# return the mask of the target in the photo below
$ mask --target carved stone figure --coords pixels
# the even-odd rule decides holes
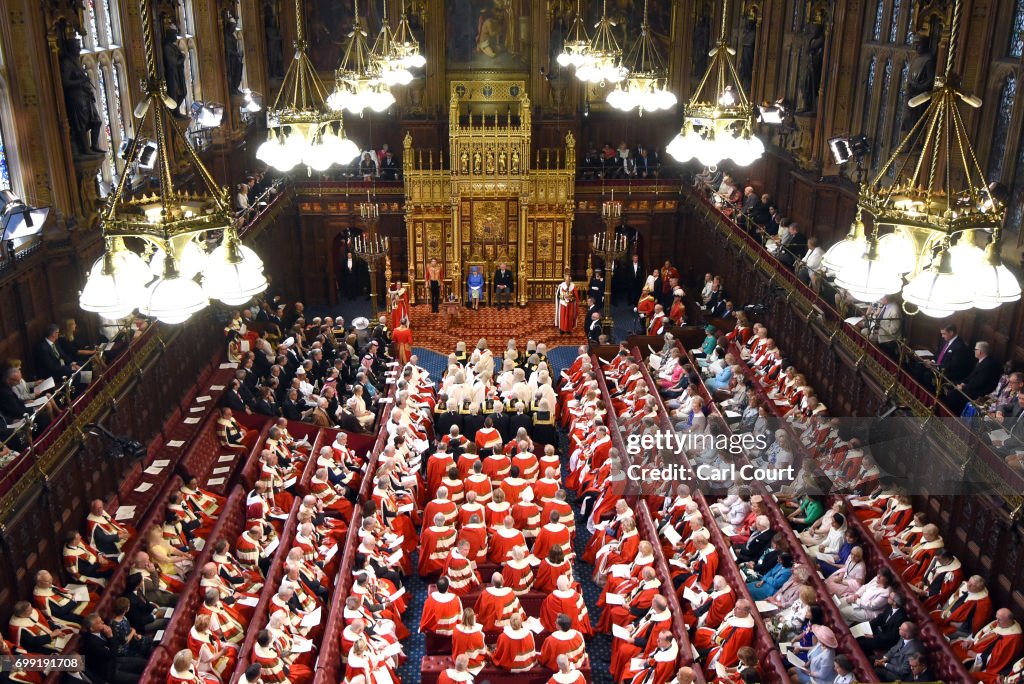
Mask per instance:
[[[179,110],[186,97],[185,55],[177,43],[178,31],[176,25],[170,24],[164,28],[162,47],[164,74],[168,96],[177,104],[171,112],[176,118],[185,118],[185,115]]]
[[[500,150],[498,157],[498,173],[503,175],[507,173],[507,154],[505,150]]]
[[[466,176],[469,172],[469,156],[467,152],[463,151],[460,155],[460,173]]]
[[[81,44],[77,37],[70,37],[63,42],[59,60],[62,84],[68,118],[73,151],[76,156],[85,156],[95,154],[105,154],[106,150],[100,147],[99,140],[102,127],[102,121],[96,108],[96,97],[91,80],[81,65],[80,58]]]
[[[914,46],[917,53],[909,67],[907,81],[907,95],[908,100],[922,93],[930,92],[934,85],[936,65],[936,59],[927,36],[918,34],[914,40]],[[922,105],[914,108],[907,107],[902,126],[904,132],[911,130],[921,117],[926,107]]]
[[[749,92],[751,87],[752,75],[756,45],[756,31],[757,27],[755,19],[751,17],[747,17],[745,21],[741,36],[741,59],[739,67],[739,73],[740,79],[745,89]]]
[[[283,77],[284,73],[282,38],[278,21],[276,7],[273,0],[265,0],[263,7],[264,29],[268,70],[268,75],[273,78]]]
[[[804,113],[811,113],[816,111],[818,93],[820,88],[825,40],[823,25],[819,23],[813,23],[811,33],[807,46],[807,60],[804,64],[800,82],[802,100],[800,110]]]
[[[518,150],[513,150],[511,157],[511,174],[518,175],[520,171],[520,154]]]
[[[480,174],[482,171],[482,154],[478,151],[473,154],[473,174]]]
[[[225,58],[229,93],[239,93],[243,72],[243,53],[236,34],[237,26],[237,18],[227,10],[224,17],[224,36]]]

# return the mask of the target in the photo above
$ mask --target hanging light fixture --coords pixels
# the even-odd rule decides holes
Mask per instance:
[[[861,257],[867,248],[867,241],[865,235],[865,228],[861,218],[861,214],[858,209],[857,215],[845,239],[832,245],[825,254],[821,263],[822,267],[827,273],[836,274],[847,264]]]
[[[395,49],[395,36],[390,26],[387,14],[387,2],[383,3],[382,24],[371,50],[372,58],[375,63],[381,78],[388,86],[407,85],[411,82],[413,77],[409,69],[397,55]]]
[[[903,291],[906,312],[942,317],[969,308],[990,308],[1020,299],[1021,291],[1018,281],[1002,263],[1000,253],[1004,208],[992,198],[971,144],[961,111],[962,103],[978,108],[982,100],[959,90],[959,80],[953,70],[959,45],[962,0],[955,0],[944,72],[936,77],[933,91],[910,98],[908,107],[929,106],[869,184],[862,186],[858,204],[859,210],[871,216],[874,227],[891,226],[893,231],[879,238],[877,252],[883,267],[871,270],[879,285],[899,276],[908,282]],[[975,245],[976,237],[992,235],[984,252]],[[853,262],[845,268],[863,271],[863,265]],[[845,269],[837,276],[837,282],[849,280]],[[871,300],[852,291],[857,299]],[[862,295],[879,288],[870,286]]]
[[[296,0],[295,7],[296,28],[295,52],[273,106],[267,109],[268,140],[261,144],[256,153],[257,158],[283,173],[302,163],[312,170],[322,171],[334,164],[348,164],[359,156],[359,147],[345,136],[341,112],[329,109],[326,104],[326,91],[308,56],[301,11],[301,0]]]
[[[585,58],[584,62],[576,68],[576,77],[583,81],[603,86],[607,83],[619,83],[627,74],[621,63],[622,51],[613,32],[615,24],[607,15],[607,0],[602,1],[602,15],[595,27],[594,36],[584,54]]]
[[[112,319],[125,317],[136,310],[167,323],[180,323],[207,306],[210,297],[238,305],[267,288],[261,262],[254,254],[251,262],[255,273],[249,273],[247,297],[242,299],[230,279],[224,275],[205,291],[196,280],[199,273],[213,267],[198,240],[212,232],[223,231],[225,243],[236,241],[227,188],[219,188],[182,131],[178,130],[169,114],[175,103],[166,96],[166,83],[157,76],[151,2],[142,2],[141,9],[147,77],[144,83],[145,98],[135,110],[138,121],[136,130],[141,132],[150,126],[155,149],[153,167],[158,177],[159,189],[156,195],[133,197],[126,190],[130,174],[122,174],[114,191],[100,212],[100,226],[104,236],[105,253],[92,267],[80,296],[80,307]],[[202,193],[187,192],[176,188],[173,181],[169,151],[176,142],[184,151],[187,162],[203,189]],[[152,263],[148,266],[141,256],[127,247],[125,239],[150,245],[153,252]],[[141,134],[129,146],[125,159],[131,164],[143,148]],[[244,254],[252,251],[239,246],[235,250]]]
[[[866,248],[862,256],[840,271],[836,278],[836,285],[846,290],[858,299],[868,301],[875,301],[882,296],[899,292],[903,281],[896,275],[890,272],[880,258],[878,252],[877,231],[867,243]]]
[[[648,0],[644,0],[643,15],[639,40],[635,42],[623,64],[624,68],[628,71],[628,75],[607,97],[608,104],[623,111],[638,109],[641,117],[644,111],[656,111],[670,108],[678,102],[676,96],[667,90],[667,68],[651,33],[648,21]]]
[[[760,158],[764,152],[763,142],[753,134],[755,109],[748,100],[734,64],[735,51],[729,45],[727,38],[728,0],[723,0],[721,29],[718,44],[709,53],[711,60],[701,82],[684,108],[681,132],[666,146],[666,151],[681,162],[695,157],[703,166],[712,167],[730,158],[738,166],[746,166]]]
[[[394,103],[395,99],[388,86],[381,77],[378,64],[373,60],[366,42],[366,33],[359,24],[360,18],[358,0],[354,2],[355,21],[342,61],[336,72],[335,90],[327,99],[328,106],[335,111],[345,110],[361,114],[365,108],[377,112],[384,111]]]
[[[413,32],[408,20],[407,10],[404,0],[402,0],[400,20],[397,29],[394,33],[392,45],[393,60],[402,67],[406,69],[421,68],[427,63],[420,50],[420,45]]]
[[[559,65],[565,68],[571,67],[577,69],[589,62],[589,55],[590,41],[585,28],[581,5],[581,0],[577,0],[576,13],[566,39],[563,43],[563,47],[556,60]]]

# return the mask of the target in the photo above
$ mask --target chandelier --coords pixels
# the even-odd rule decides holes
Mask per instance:
[[[287,172],[300,163],[306,165],[311,170],[324,171],[334,164],[348,164],[359,156],[359,147],[345,136],[341,112],[327,109],[325,88],[308,57],[301,12],[301,0],[295,0],[296,33],[295,52],[273,106],[267,109],[268,140],[261,144],[256,153],[258,159],[282,172]]]
[[[81,308],[109,319],[121,319],[138,309],[141,313],[171,324],[180,323],[207,306],[211,297],[233,306],[243,304],[267,288],[262,262],[252,250],[240,245],[229,206],[227,189],[218,187],[184,134],[176,128],[167,110],[176,104],[166,94],[166,82],[157,76],[150,2],[141,5],[147,76],[142,85],[145,97],[133,114],[140,120],[135,130],[144,131],[149,122],[155,142],[159,192],[153,195],[132,198],[126,189],[131,174],[126,169],[99,216],[105,245],[103,256],[93,264],[79,299]],[[205,193],[184,192],[173,185],[169,153],[175,137],[185,151],[187,162],[203,186]],[[222,243],[207,256],[201,239],[216,231],[223,231]],[[126,158],[131,163],[144,145],[139,135],[130,144]],[[125,242],[146,244],[151,255],[149,264]]]
[[[384,111],[394,103],[395,99],[388,86],[381,77],[379,67],[371,57],[366,41],[366,34],[359,24],[358,0],[355,0],[354,7],[355,20],[342,61],[336,72],[335,90],[326,100],[328,106],[335,111],[345,110],[360,114],[367,108],[376,112]]]
[[[670,108],[678,102],[676,96],[667,90],[667,67],[651,34],[648,19],[648,1],[645,0],[639,40],[635,42],[624,64],[629,74],[607,97],[608,104],[623,111],[638,109],[641,117],[644,111],[656,111]]]
[[[607,83],[619,83],[626,75],[626,71],[621,63],[622,51],[612,31],[615,25],[607,16],[607,0],[603,0],[601,18],[595,26],[595,32],[592,40],[583,54],[584,58],[583,63],[576,67],[576,77],[583,81],[597,84],[602,86]]]
[[[928,103],[928,107],[872,181],[861,188],[858,206],[858,223],[862,213],[872,218],[872,235],[864,242],[862,226],[859,239],[866,245],[860,256],[838,269],[836,282],[858,300],[872,301],[882,295],[902,292],[906,313],[942,317],[970,308],[989,309],[1020,299],[1021,291],[1018,281],[1002,262],[1000,252],[1004,208],[991,196],[962,120],[961,101],[977,109],[982,100],[959,90],[959,79],[952,71],[957,52],[963,0],[955,0],[944,74],[936,76],[933,91],[912,97],[907,106],[916,107]],[[828,251],[856,251],[857,230]],[[977,247],[977,239],[991,236],[985,249]],[[883,188],[883,180],[892,173],[893,181]],[[880,236],[881,229],[889,225],[894,230]]]
[[[407,85],[411,82],[413,77],[403,58],[399,58],[396,52],[396,37],[390,26],[387,14],[387,2],[383,4],[382,24],[371,51],[372,59],[380,74],[381,79],[389,86],[402,85]],[[408,37],[412,37],[410,32]]]
[[[401,17],[397,29],[394,33],[392,43],[392,60],[405,69],[416,68],[422,68],[427,63],[420,50],[420,46],[409,24],[406,6],[403,0]]]
[[[582,14],[581,0],[577,0],[576,13],[566,39],[563,43],[563,47],[556,60],[559,65],[566,68],[571,67],[578,69],[589,62],[589,56],[590,40],[587,34]]]
[[[747,98],[736,70],[733,58],[735,51],[728,45],[727,34],[728,0],[723,0],[721,29],[718,44],[709,53],[711,60],[701,81],[684,110],[681,131],[666,147],[666,151],[680,162],[695,158],[707,168],[729,159],[739,166],[747,166],[764,154],[764,144],[753,134],[754,108]]]

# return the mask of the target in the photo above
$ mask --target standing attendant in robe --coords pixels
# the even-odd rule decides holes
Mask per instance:
[[[471,266],[469,274],[467,278],[467,285],[471,307],[475,310],[479,310],[480,302],[483,296],[484,284],[484,278],[478,266]]]
[[[578,293],[569,273],[565,273],[564,281],[556,288],[555,301],[555,324],[558,328],[560,334],[570,334],[575,329],[578,315]]]
[[[394,329],[392,334],[392,338],[396,348],[397,358],[400,363],[404,364],[408,362],[412,352],[412,344],[413,338],[411,329],[408,326],[409,323],[407,318],[402,318],[399,323]]]
[[[393,331],[403,320],[407,320],[409,316],[409,299],[406,287],[400,283],[393,283],[389,289],[389,297],[391,308],[391,324]]]

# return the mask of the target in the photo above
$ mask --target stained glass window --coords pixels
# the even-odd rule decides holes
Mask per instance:
[[[902,0],[894,0],[893,4],[888,41],[889,43],[893,43],[897,42],[899,26],[900,22],[899,23],[902,5]]]
[[[106,149],[103,161],[97,173],[100,195],[108,194],[119,175],[123,161],[119,159],[117,152],[122,141],[131,135],[127,130],[131,124],[125,117],[125,111],[131,109],[131,102],[124,100],[122,70],[117,63],[124,63],[123,47],[117,43],[119,22],[119,0],[86,0],[85,47],[82,64],[94,82],[97,104],[102,123],[102,131],[99,144]]]
[[[877,0],[874,22],[872,33],[872,40],[878,42],[881,38],[881,34],[883,18],[884,14],[885,0]]]
[[[106,33],[107,45],[112,44],[116,42],[116,36],[114,30],[112,9],[111,7],[110,0],[102,0],[104,26]]]
[[[1024,54],[1024,0],[1016,0],[1014,7],[1013,23],[1012,25],[1008,49],[1008,53],[1010,57],[1019,58]]]
[[[914,17],[913,4],[908,8],[907,19],[905,41],[906,45],[912,45],[915,33],[914,28]]]
[[[802,4],[799,0],[793,0],[792,20],[791,27],[793,31],[798,31],[800,27]]]
[[[106,148],[105,162],[98,171],[97,179],[101,186],[109,180],[105,175],[110,174],[109,182],[113,182],[116,178],[116,170],[113,159],[112,138],[110,120],[110,112],[107,95],[107,85],[103,68],[99,68],[98,73],[99,108],[103,124],[103,133],[100,140],[100,145]]]
[[[11,181],[3,135],[2,125],[0,125],[0,190],[5,189],[11,189]]]
[[[192,102],[203,100],[198,61],[196,39],[194,25],[193,0],[184,0],[178,4],[178,24],[179,36],[178,45],[185,56],[185,75],[186,87],[185,112]]]
[[[1015,76],[1011,74],[1007,79],[1003,87],[1000,97],[1000,103],[992,137],[993,143],[989,158],[988,176],[989,180],[1000,180],[1002,175],[1007,140],[1017,87]]]
[[[87,31],[86,42],[86,47],[91,50],[95,50],[99,45],[99,36],[96,12],[95,0],[87,0],[85,13],[87,22],[86,31]]]
[[[1019,235],[1024,214],[1024,171],[1024,139],[1024,135],[1019,142],[1016,170],[1010,203],[1007,209],[1006,225],[1008,230]]]

